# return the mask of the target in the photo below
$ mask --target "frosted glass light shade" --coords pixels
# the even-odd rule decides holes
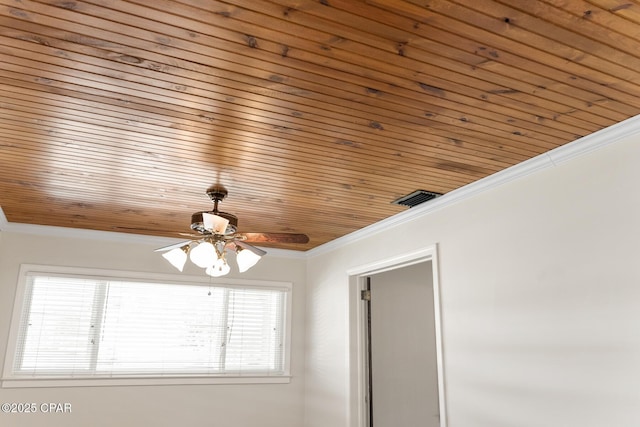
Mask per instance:
[[[213,266],[208,267],[205,272],[209,275],[213,277],[218,277],[226,275],[230,272],[230,267],[224,259],[218,259]]]
[[[229,221],[229,220],[217,215],[212,214],[208,213],[203,213],[203,224],[205,229],[215,234],[225,234]]]
[[[239,270],[241,273],[246,271],[256,264],[260,260],[261,256],[247,249],[242,249],[237,253],[236,260]]]
[[[216,252],[214,246],[209,242],[202,242],[190,251],[190,260],[200,268],[206,268],[212,266],[215,262],[217,258]]]
[[[187,245],[177,248],[175,248],[169,251],[162,254],[162,256],[166,259],[177,269],[182,272],[187,259],[187,253],[189,246]]]

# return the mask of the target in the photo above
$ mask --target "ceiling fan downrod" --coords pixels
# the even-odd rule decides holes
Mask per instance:
[[[229,192],[223,187],[219,186],[214,186],[207,189],[206,193],[210,199],[214,202],[214,206],[213,213],[218,215],[218,203],[226,198]]]

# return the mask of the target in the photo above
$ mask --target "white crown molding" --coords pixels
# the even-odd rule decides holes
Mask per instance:
[[[603,148],[629,137],[640,134],[640,115],[626,120],[566,144],[506,169],[447,193],[426,203],[402,212],[307,251],[307,257],[313,257],[328,253],[341,247],[389,229],[390,228],[459,202],[512,181],[529,175],[545,169],[551,168],[570,160]]]

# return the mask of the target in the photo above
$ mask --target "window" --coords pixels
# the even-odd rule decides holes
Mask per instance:
[[[22,310],[14,332],[14,350],[5,367],[5,377],[15,380],[34,379],[174,378],[267,377],[288,376],[287,336],[290,283],[259,283],[229,280],[221,284],[196,283],[107,276],[39,271],[29,271],[22,274],[23,286],[21,302]]]

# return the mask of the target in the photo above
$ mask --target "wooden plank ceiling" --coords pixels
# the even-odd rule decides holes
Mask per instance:
[[[26,223],[167,236],[189,231],[190,214],[213,207],[204,192],[211,184],[223,184],[230,193],[221,208],[240,217],[239,231],[307,233],[310,244],[274,246],[305,251],[407,209],[389,202],[418,188],[445,193],[640,113],[640,2],[625,0],[270,0],[128,0],[50,1],[0,0],[0,204],[9,222]]]

